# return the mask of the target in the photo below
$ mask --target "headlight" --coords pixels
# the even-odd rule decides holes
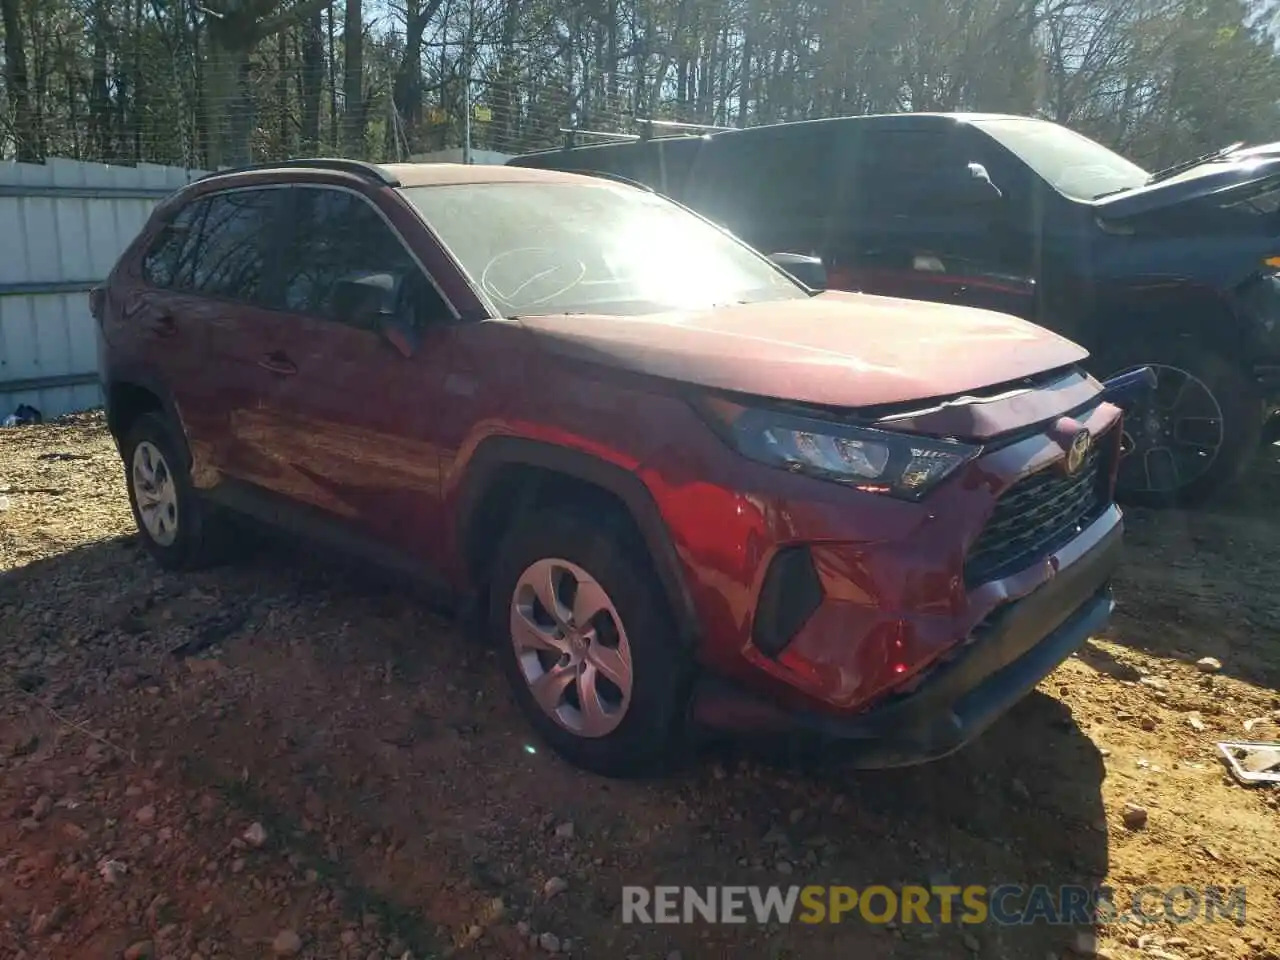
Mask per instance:
[[[694,405],[722,438],[744,456],[766,464],[855,487],[866,492],[880,493],[916,501],[980,453],[981,448],[955,441],[888,432],[805,417],[768,409],[743,406],[720,398],[700,398]]]

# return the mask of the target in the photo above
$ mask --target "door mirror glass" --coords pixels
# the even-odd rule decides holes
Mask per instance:
[[[394,274],[362,271],[344,275],[335,282],[332,295],[333,311],[337,318],[352,325],[367,329],[376,329],[383,316],[394,312],[399,296],[400,282]]]
[[[345,322],[360,328],[376,331],[405,356],[412,356],[419,346],[419,330],[403,277],[391,272],[358,272],[343,276],[334,284],[333,301],[335,314]]]
[[[780,252],[768,255],[770,260],[800,282],[811,289],[820,291],[826,289],[827,281],[825,267],[821,258],[817,257],[793,253]]]

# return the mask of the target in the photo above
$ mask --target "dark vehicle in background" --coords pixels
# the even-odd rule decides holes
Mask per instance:
[[[610,174],[642,182],[712,218],[760,250],[808,254],[822,259],[829,287],[987,308],[1034,320],[1088,347],[1090,371],[1101,378],[1149,364],[1159,378],[1157,388],[1128,411],[1119,481],[1120,498],[1151,505],[1199,503],[1239,475],[1257,453],[1264,425],[1280,398],[1280,144],[1248,149],[1233,147],[1151,174],[1101,145],[1059,125],[1023,117],[949,114],[901,114],[787,123],[742,130],[561,149],[514,158],[509,164]]]

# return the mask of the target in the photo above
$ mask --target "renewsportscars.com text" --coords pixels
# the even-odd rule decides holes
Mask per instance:
[[[1245,889],[1207,886],[1140,887],[1121,895],[1110,887],[1004,885],[868,887],[814,885],[782,887],[738,886],[700,887],[683,886],[622,887],[622,922],[647,924],[712,923],[795,923],[814,924],[852,922],[879,924],[945,923],[1016,925],[1082,925],[1120,921],[1187,923],[1225,921],[1243,924],[1246,910]]]

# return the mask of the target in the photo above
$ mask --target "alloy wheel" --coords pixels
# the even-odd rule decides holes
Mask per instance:
[[[1224,419],[1221,407],[1213,392],[1199,377],[1179,367],[1164,364],[1148,363],[1156,378],[1156,386],[1144,397],[1126,408],[1119,479],[1122,486],[1139,493],[1166,493],[1176,491],[1205,475],[1217,460],[1225,440]]]
[[[159,448],[149,441],[141,441],[134,449],[131,466],[135,502],[140,520],[148,536],[159,546],[166,547],[174,544],[178,533],[178,492],[171,470]]]
[[[633,680],[632,659],[626,632],[614,603],[600,584],[580,566],[564,559],[546,558],[531,564],[518,578],[511,601],[510,632],[520,670],[538,706],[564,729],[583,738],[599,738],[614,732],[624,718],[631,700]]]

